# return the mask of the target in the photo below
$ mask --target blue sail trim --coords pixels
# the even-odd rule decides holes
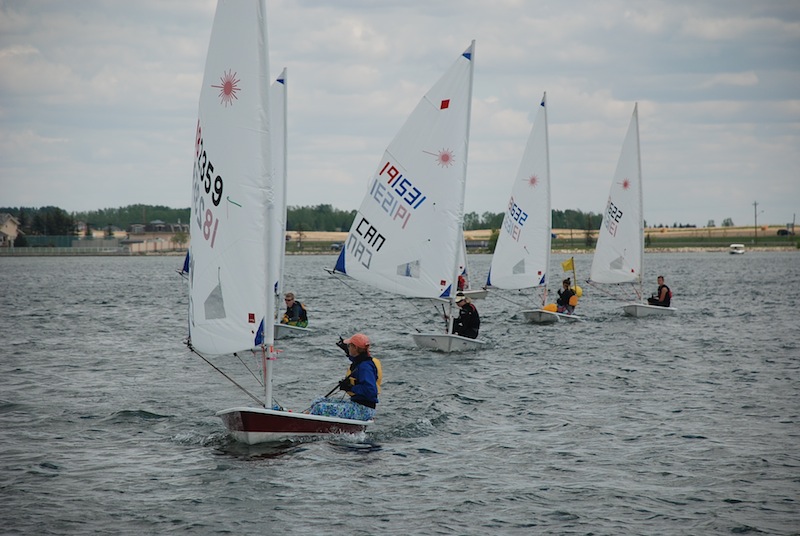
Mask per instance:
[[[264,336],[264,329],[265,323],[263,317],[255,336],[254,343],[254,347],[257,347],[263,345],[265,339]]]
[[[440,298],[448,298],[450,297],[450,293],[452,286],[453,285],[448,285],[448,286],[440,296]]]
[[[338,258],[335,266],[334,271],[346,274],[345,261],[345,257],[346,247],[343,247]]]
[[[474,40],[473,42],[462,54],[462,56],[471,61],[472,59]]]

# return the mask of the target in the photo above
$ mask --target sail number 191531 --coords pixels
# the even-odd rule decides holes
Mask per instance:
[[[203,238],[210,242],[210,247],[214,247],[216,237],[219,224],[219,218],[215,216],[215,208],[219,206],[222,198],[224,183],[222,176],[214,173],[214,166],[205,149],[201,126],[198,120],[196,140],[196,159],[193,176],[193,206],[197,227],[202,233]],[[206,199],[211,200],[211,206],[206,206]]]

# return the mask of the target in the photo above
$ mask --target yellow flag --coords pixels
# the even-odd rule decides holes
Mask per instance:
[[[574,258],[571,258],[567,260],[562,262],[562,268],[564,272],[570,271],[574,271],[575,270],[574,265]]]

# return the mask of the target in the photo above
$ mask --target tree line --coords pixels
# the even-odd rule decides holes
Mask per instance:
[[[110,208],[84,212],[74,212],[70,213],[58,207],[51,206],[41,207],[0,207],[0,213],[8,213],[15,217],[20,223],[20,228],[26,235],[37,235],[68,236],[77,234],[77,223],[82,222],[92,229],[106,229],[110,227],[124,230],[129,228],[132,224],[145,223],[156,220],[160,220],[167,223],[189,222],[190,209],[178,209],[162,206],[138,205],[131,205],[123,208]]]
[[[187,223],[190,217],[190,208],[177,209],[164,206],[136,204],[118,208],[109,208],[90,211],[69,213],[59,207],[0,207],[0,213],[9,213],[19,221],[22,232],[27,235],[57,235],[62,236],[77,235],[77,222],[83,222],[90,229],[107,229],[111,227],[126,230],[133,224],[146,224],[158,220],[167,223]],[[348,231],[356,214],[355,210],[339,210],[327,203],[314,206],[291,206],[287,208],[287,230],[304,232],[323,231],[327,232]],[[552,228],[594,230],[600,227],[603,215],[567,209],[569,210],[552,210]],[[505,213],[485,212],[481,214],[470,212],[464,215],[464,230],[499,229]]]

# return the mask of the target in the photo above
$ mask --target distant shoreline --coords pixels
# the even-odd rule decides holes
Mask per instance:
[[[757,237],[753,228],[645,228],[645,253],[676,253],[699,252],[720,253],[729,251],[730,243],[744,243],[746,252],[777,251],[798,251],[798,239],[794,235],[780,236],[776,233],[784,227],[774,226],[760,228]],[[91,256],[185,256],[189,245],[176,242],[174,233],[125,234],[121,237],[114,237],[119,241],[112,244],[107,241],[81,241],[82,247],[52,247],[0,248],[0,257]],[[348,232],[308,232],[286,231],[286,255],[338,255],[348,236]],[[584,230],[553,229],[552,254],[567,254],[576,255],[593,253],[597,231],[591,231],[588,239]],[[469,253],[489,253],[487,246],[491,238],[491,230],[464,231]],[[82,244],[91,244],[99,247],[87,247]]]
[[[186,251],[162,251],[137,253],[123,252],[90,252],[72,253],[64,251],[55,252],[48,248],[23,248],[38,250],[34,251],[19,252],[20,248],[16,248],[16,253],[0,250],[0,258],[43,257],[128,257],[132,258],[151,257],[182,257],[186,256]],[[656,248],[645,248],[645,253],[729,253],[729,247],[658,247]],[[305,256],[316,255],[337,256],[339,251],[309,248],[308,250],[287,252],[286,256]],[[746,253],[759,252],[795,252],[800,250],[796,247],[785,246],[763,247],[754,246],[746,249]],[[590,255],[594,253],[594,249],[551,249],[551,254],[580,255]],[[489,251],[473,251],[468,254],[481,254],[490,255]]]

